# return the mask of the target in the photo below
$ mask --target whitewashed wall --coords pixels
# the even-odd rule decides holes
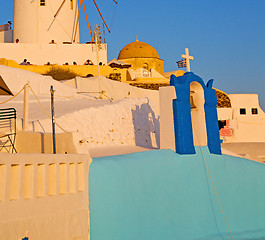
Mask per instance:
[[[176,99],[176,93],[175,88],[174,86],[171,86],[167,87],[160,87],[159,89],[160,103],[160,148],[163,149],[170,149],[175,150],[175,140],[174,127],[173,114],[173,110],[172,103],[173,99]]]
[[[77,18],[77,0],[70,1],[54,0],[45,0],[45,5],[41,6],[40,1],[34,0],[36,1],[20,0],[14,0],[14,40],[19,39],[21,43],[48,43],[52,40],[54,40],[58,43],[68,42],[72,42]],[[77,27],[76,42],[79,42],[79,29]]]
[[[10,240],[28,237],[35,240],[56,239],[73,239],[84,240],[89,239],[89,221],[88,198],[88,172],[91,159],[88,155],[69,155],[59,154],[55,155],[43,154],[8,154],[0,153],[0,239]]]
[[[13,30],[9,30],[5,31],[0,31],[0,43],[12,43],[13,41]]]
[[[0,43],[0,58],[4,58],[14,60],[18,63],[21,63],[25,58],[31,63],[35,65],[43,65],[49,62],[52,64],[59,64],[61,65],[67,62],[72,65],[75,60],[79,65],[83,65],[87,59],[93,60],[91,61],[96,64],[97,60],[96,54],[96,45],[94,44],[44,44],[12,43]],[[107,61],[107,45],[102,43],[102,48],[99,52],[99,61],[106,65]]]
[[[233,123],[232,121],[233,132],[233,136],[226,139],[226,142],[265,142],[265,114],[259,105],[258,94],[228,94],[231,101],[232,107],[232,115]],[[252,109],[256,108],[259,114],[252,114]],[[246,114],[240,114],[240,110],[241,108],[246,110]]]
[[[177,98],[174,85],[167,87],[159,87],[160,101],[160,149],[171,149],[175,150],[175,136],[174,129],[173,112],[173,108],[172,106],[173,100]],[[204,94],[203,89],[200,84],[196,82],[191,82],[191,92],[193,92],[193,97],[196,108],[191,109],[191,113],[193,136],[194,146],[207,146],[207,137],[205,117],[204,108]]]

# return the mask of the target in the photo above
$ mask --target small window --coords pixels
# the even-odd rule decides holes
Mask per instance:
[[[148,70],[149,66],[148,67],[148,63],[144,63],[143,66],[144,69]]]
[[[253,115],[258,114],[258,109],[256,108],[252,108],[252,113]]]
[[[73,0],[70,0],[70,5],[72,11],[73,9]]]
[[[220,130],[226,126],[226,120],[218,120],[218,122],[219,130]]]
[[[46,5],[45,0],[40,0],[40,6],[45,6]]]
[[[246,109],[244,108],[240,108],[240,115],[245,115],[246,113]]]

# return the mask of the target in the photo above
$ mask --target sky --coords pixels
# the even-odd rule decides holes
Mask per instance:
[[[105,34],[105,38],[108,45],[108,60],[118,57],[119,51],[128,44],[136,40],[136,35],[140,41],[148,43],[156,49],[165,66],[165,71],[171,71],[178,70],[176,62],[181,59],[181,54],[184,54],[185,48],[189,48],[190,54],[195,57],[191,64],[191,71],[200,76],[206,82],[210,79],[214,79],[214,86],[229,94],[234,93],[258,93],[261,107],[265,110],[265,26],[265,0],[185,0],[181,1],[175,0],[160,1],[156,0],[136,0],[132,1],[120,0],[115,4],[113,0],[96,0],[111,31]],[[13,19],[13,0],[1,2],[0,25]],[[103,23],[92,0],[85,0],[89,21],[92,26]],[[81,42],[91,41],[83,12],[81,12],[80,23]]]

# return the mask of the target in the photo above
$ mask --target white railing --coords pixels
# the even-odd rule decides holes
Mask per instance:
[[[9,154],[1,153],[0,159],[0,239],[19,239],[28,235],[30,239],[74,239],[88,239],[89,226],[88,225],[89,220],[88,201],[88,171],[91,158],[87,155],[61,154],[54,155],[50,154]]]

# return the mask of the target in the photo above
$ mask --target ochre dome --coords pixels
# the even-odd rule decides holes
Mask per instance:
[[[224,92],[218,89],[215,89],[217,98],[217,108],[231,108],[231,102],[229,96]]]
[[[119,54],[118,59],[139,58],[158,58],[159,60],[159,56],[156,50],[150,45],[144,42],[141,42],[137,40],[136,41],[131,43],[127,45],[121,50]]]

